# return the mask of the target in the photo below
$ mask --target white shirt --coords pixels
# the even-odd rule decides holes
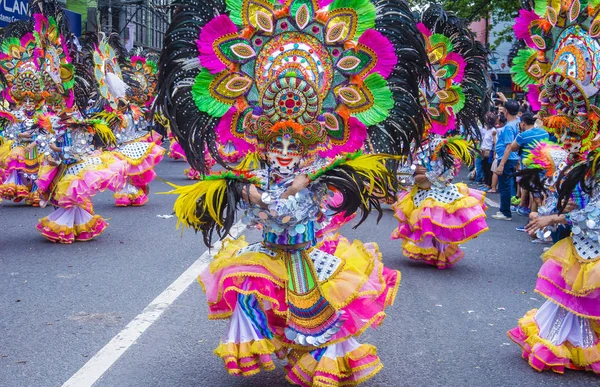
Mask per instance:
[[[493,134],[495,134],[497,129],[493,128],[491,129],[486,129],[482,130],[482,141],[480,147],[481,150],[492,150],[494,144]]]

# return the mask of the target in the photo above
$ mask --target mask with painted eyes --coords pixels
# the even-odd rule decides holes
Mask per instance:
[[[293,173],[299,167],[303,154],[303,149],[302,144],[295,139],[289,136],[277,136],[268,143],[266,149],[267,161],[270,167],[276,172],[283,175],[288,175]]]
[[[570,153],[579,153],[582,147],[581,140],[580,136],[572,132],[566,132],[561,136],[561,140],[563,144],[563,148]]]

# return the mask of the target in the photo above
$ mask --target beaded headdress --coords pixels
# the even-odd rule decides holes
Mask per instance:
[[[2,92],[4,97],[9,101],[18,105],[27,99],[37,104],[42,100],[43,82],[41,74],[39,70],[39,58],[42,54],[39,48],[36,47],[36,41],[33,33],[27,33],[20,37],[11,37],[3,39],[0,49],[0,68],[6,81],[7,85]]]
[[[423,125],[422,111],[417,97],[420,82],[428,75],[423,42],[405,2],[380,0],[373,3],[369,0],[292,0],[282,1],[254,0],[202,1],[188,0],[174,14],[160,62],[159,100],[166,116],[170,118],[173,131],[183,139],[182,144],[190,155],[202,153],[206,142],[213,153],[217,143],[232,142],[240,153],[262,151],[261,144],[276,129],[295,127],[289,133],[309,145],[307,152],[327,157],[360,149],[368,135],[380,145],[379,150],[391,153],[399,153],[407,149],[412,139],[419,138]],[[202,157],[192,157],[192,161],[202,163]],[[184,45],[186,39],[193,39],[193,45]]]
[[[600,45],[596,38],[600,35],[600,4],[597,0],[587,1],[576,1],[564,0],[556,1],[536,0],[532,7],[520,10],[514,26],[516,36],[524,41],[527,47],[519,51],[513,62],[511,70],[514,82],[527,91],[529,100],[533,106],[540,109],[539,115],[543,120],[545,128],[561,137],[567,135],[580,141],[584,152],[593,148],[593,139],[597,136],[600,117],[598,103],[598,85],[600,74],[598,70]]]

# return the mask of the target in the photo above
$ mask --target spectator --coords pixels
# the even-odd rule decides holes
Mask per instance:
[[[490,112],[486,114],[482,134],[482,140],[480,148],[481,152],[481,161],[485,187],[486,191],[492,189],[492,173],[491,168],[495,152],[494,152],[496,136],[496,132],[495,125],[498,117],[493,113]]]
[[[542,128],[535,126],[536,122],[536,118],[530,111],[521,116],[520,127],[522,131],[511,145],[511,150],[519,150],[521,153],[521,163],[522,163],[529,150],[533,149],[539,142],[549,140],[549,133]],[[517,211],[520,215],[528,216],[530,211],[537,212],[537,204],[540,204],[541,198],[532,198],[536,200],[530,200],[530,209],[523,205],[529,198],[529,193],[525,190],[522,189],[521,200],[521,204]]]
[[[496,170],[499,162],[498,158],[498,154],[495,152],[497,140],[500,133],[506,124],[507,120],[503,113],[499,113],[497,121],[496,126],[496,135],[493,150],[494,150],[493,155],[493,161],[491,166],[492,176],[492,185],[489,193],[497,193],[498,181],[498,175],[496,174]]]
[[[498,156],[503,155],[496,170],[498,177],[498,186],[500,194],[500,211],[491,217],[497,220],[512,220],[511,205],[511,197],[516,190],[513,175],[515,173],[519,157],[517,152],[511,151],[511,145],[516,138],[519,132],[518,124],[519,104],[514,100],[510,99],[505,102],[503,110],[508,122],[497,137],[496,152]]]

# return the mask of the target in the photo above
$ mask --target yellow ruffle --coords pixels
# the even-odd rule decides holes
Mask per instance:
[[[102,160],[102,164],[94,164],[88,165],[76,175],[63,175],[55,186],[53,193],[53,197],[58,199],[66,196],[70,186],[74,180],[82,180],[87,172],[91,171],[95,171],[107,169],[111,165],[116,162],[114,154],[108,152],[104,152],[98,156]],[[47,168],[55,168],[50,166],[45,166],[43,165],[41,170]]]
[[[381,261],[381,255],[376,244],[372,244],[374,248],[373,253],[369,252],[363,243],[357,240],[351,243],[346,238],[340,238],[335,255],[342,261],[337,270],[326,280],[318,283],[322,294],[334,308],[341,309],[357,298],[367,296],[377,297],[387,288],[383,276],[383,265]],[[282,256],[272,257],[266,254],[255,252],[248,252],[240,255],[236,253],[242,248],[248,246],[244,236],[236,240],[226,239],[222,247],[209,267],[212,274],[231,266],[260,266],[266,269],[271,275],[268,279],[283,287],[288,280],[287,270]],[[371,273],[376,267],[378,276],[379,290],[360,291],[361,286],[368,280]],[[265,277],[259,274],[248,272],[237,272],[221,279],[221,284],[229,277]],[[223,296],[219,293],[218,301]],[[400,273],[398,273],[398,283],[400,280]]]
[[[321,376],[313,376],[318,372],[334,376],[340,379],[347,378],[360,371],[372,368],[372,371],[358,380],[348,381],[340,381],[334,386],[355,386],[371,378],[383,369],[383,365],[378,357],[373,361],[354,368],[350,364],[350,360],[357,361],[369,355],[377,356],[376,349],[373,345],[363,344],[357,348],[344,356],[334,359],[324,356],[318,361],[308,352],[300,350],[292,350],[288,357],[292,372],[305,383],[317,387],[331,387],[334,380]],[[300,368],[302,372],[312,377],[312,381],[308,380],[300,373],[295,370],[294,367]],[[286,378],[291,382],[290,378]]]
[[[10,153],[11,145],[14,142],[11,140],[7,141],[6,141],[1,145],[0,146],[0,166],[5,165],[5,159],[7,158]]]
[[[585,260],[578,254],[571,237],[568,237],[556,243],[545,253],[541,256],[544,262],[550,259],[560,264],[562,268],[561,276],[571,287],[571,293],[578,295],[586,295],[600,287],[600,256],[593,260]]]
[[[557,356],[571,360],[576,366],[585,367],[595,363],[600,362],[600,342],[594,346],[586,348],[576,347],[566,341],[561,345],[557,346],[539,336],[539,329],[534,319],[537,309],[532,309],[526,313],[524,317],[520,319],[518,323],[520,328],[528,338],[525,341],[532,349],[536,343],[544,346]],[[600,326],[595,320],[590,320],[591,325],[597,335],[600,335]],[[548,364],[551,366],[554,364]]]
[[[260,359],[259,355],[268,355],[270,356],[283,349],[281,343],[276,337],[271,340],[265,338],[257,341],[238,343],[222,343],[213,351],[216,355],[223,359],[225,367],[230,374],[235,375],[251,376],[260,372],[261,368],[265,370],[270,371],[275,369],[275,363],[271,360],[265,361]],[[242,369],[250,367],[260,364],[260,367],[247,371]],[[227,364],[232,362],[236,363],[237,367],[233,368],[227,367]]]
[[[415,243],[405,240],[404,239],[402,246],[406,253],[408,253],[410,258],[416,259],[433,260],[440,262],[450,263],[451,262],[447,259],[451,256],[456,253],[460,248],[456,245],[448,245],[444,252],[440,252],[436,247],[428,248],[423,248],[414,244]]]
[[[465,184],[457,183],[456,185],[458,190],[463,196],[459,198],[451,203],[445,203],[437,201],[432,198],[427,198],[421,202],[418,208],[414,205],[414,197],[417,193],[419,189],[417,186],[414,186],[409,195],[404,196],[401,200],[395,203],[392,207],[395,212],[399,211],[403,212],[405,216],[412,224],[416,223],[421,218],[422,208],[433,207],[440,207],[445,209],[450,214],[451,214],[461,209],[473,207],[484,204],[485,193],[479,201],[475,197],[469,196],[468,188]],[[457,226],[459,229],[465,225]],[[446,225],[440,225],[446,227]],[[399,221],[400,219],[396,216]]]

